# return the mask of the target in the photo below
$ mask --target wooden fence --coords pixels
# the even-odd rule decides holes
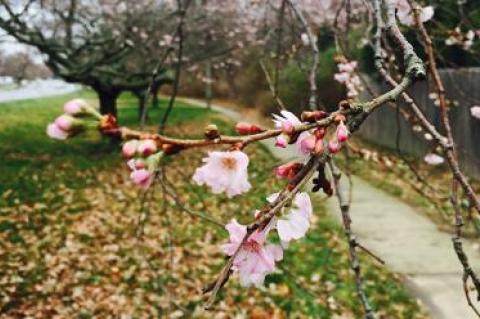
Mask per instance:
[[[470,108],[475,105],[480,105],[480,68],[467,68],[463,69],[444,69],[439,71],[444,82],[447,98],[451,101],[450,118],[455,141],[458,148],[460,163],[468,176],[480,179],[480,119],[474,118],[470,112]],[[434,149],[433,143],[428,141],[424,138],[425,132],[415,132],[402,116],[398,116],[396,109],[386,105],[371,115],[361,127],[360,136],[369,141],[388,148],[396,149],[398,137],[400,149],[405,153],[420,158]],[[442,128],[439,108],[434,104],[434,100],[429,97],[429,84],[427,80],[414,85],[409,91],[411,95],[424,112],[429,120],[438,128]],[[378,91],[385,91],[388,87],[379,84],[370,79],[371,87]],[[408,108],[402,100],[397,103],[403,108]],[[369,98],[367,92],[362,98]]]

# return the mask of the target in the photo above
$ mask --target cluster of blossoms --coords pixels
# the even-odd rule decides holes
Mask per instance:
[[[147,189],[152,183],[154,179],[155,171],[164,152],[159,152],[155,141],[150,139],[142,140],[133,139],[123,144],[122,151],[124,157],[129,159],[127,164],[131,171],[130,177],[133,182],[134,183],[142,188]]]
[[[231,256],[235,256],[233,262],[232,270],[238,273],[241,285],[246,286],[254,285],[258,286],[262,284],[266,275],[275,271],[275,262],[280,261],[283,257],[283,250],[291,240],[296,240],[302,238],[306,233],[310,225],[310,219],[312,215],[312,207],[310,199],[307,193],[298,193],[293,200],[294,207],[289,210],[288,214],[284,214],[284,218],[272,219],[268,225],[262,229],[256,230],[244,241],[244,238],[247,234],[247,226],[239,224],[235,219],[231,220],[225,227],[229,233],[229,243],[223,245],[223,250],[226,255]],[[276,229],[282,244],[275,244],[267,243],[267,235],[272,229]],[[271,204],[277,199],[278,192],[269,196],[267,199]],[[255,214],[257,218],[261,216],[258,210]]]
[[[55,119],[53,123],[48,124],[46,132],[48,136],[54,139],[64,140],[80,132],[86,128],[90,122],[89,119],[94,118],[96,123],[101,117],[101,115],[85,101],[81,99],[76,99],[68,101],[64,105],[64,113]]]
[[[289,209],[283,208],[278,216],[272,218],[264,228],[258,229],[247,237],[247,226],[240,224],[234,219],[227,224],[226,228],[230,235],[229,243],[223,245],[223,252],[229,256],[234,256],[232,270],[239,275],[240,283],[245,286],[262,284],[266,275],[275,271],[275,263],[283,258],[283,249],[287,247],[289,242],[304,237],[310,226],[310,221],[312,214],[312,205],[308,194],[303,192],[296,194]],[[328,143],[325,128],[315,128],[313,132],[305,131],[297,134],[296,129],[304,123],[292,113],[284,110],[279,115],[273,114],[273,120],[276,128],[283,131],[276,138],[275,146],[283,148],[293,145],[299,158],[304,161],[309,155],[320,154],[327,150],[332,154],[337,153],[349,136],[348,130],[345,124],[345,116],[339,115],[335,118],[336,130],[334,135]],[[193,179],[197,184],[209,186],[213,193],[225,193],[229,198],[247,191],[252,187],[248,181],[248,156],[240,150],[234,150],[225,152],[209,152],[208,157],[203,159],[204,165],[196,170]],[[305,163],[293,161],[279,166],[275,170],[275,176],[291,180],[303,167]],[[255,125],[244,123],[238,123],[236,127],[237,132],[243,135],[261,133],[263,129]],[[272,230],[276,230],[281,244],[272,244],[267,242],[267,236]],[[320,111],[304,112],[305,116],[318,120],[324,118],[327,114]],[[276,193],[269,196],[267,200],[272,206],[280,195]],[[255,218],[262,218],[262,211],[255,211]]]
[[[415,17],[411,6],[407,0],[398,0],[396,4],[398,18],[401,23],[408,26],[412,26],[415,25]],[[429,21],[434,15],[434,10],[433,6],[427,6],[419,8],[419,17],[422,23]]]
[[[275,146],[282,148],[286,148],[290,144],[294,144],[298,155],[301,157],[322,153],[327,146],[330,153],[335,154],[340,150],[341,144],[347,140],[349,135],[348,130],[345,124],[345,117],[339,114],[335,120],[337,124],[336,134],[334,138],[327,142],[325,138],[327,131],[324,127],[316,128],[313,132],[305,131],[301,132],[300,134],[296,133],[295,127],[302,125],[301,120],[291,112],[283,110],[280,115],[273,114],[275,127],[282,129],[282,134],[276,137]],[[293,165],[292,162],[279,167],[277,170],[277,176],[284,177],[288,177],[291,169],[298,168],[298,165]],[[318,120],[323,118],[328,114],[322,111],[317,111],[313,112],[305,112],[304,115],[313,117]]]
[[[460,46],[465,50],[469,50],[472,46],[476,35],[474,30],[470,30],[466,32],[464,34],[458,26],[454,30],[450,31],[449,30],[449,35],[447,39],[445,40],[445,44],[449,46]]]
[[[249,231],[247,226],[239,224],[234,218],[225,226],[230,236],[230,241],[222,246],[225,254],[232,257],[232,270],[239,275],[241,284],[245,286],[262,284],[266,275],[275,271],[275,263],[283,258],[283,251],[292,240],[297,240],[305,236],[310,226],[312,214],[312,206],[309,195],[304,192],[291,194],[291,205],[278,207],[274,215],[270,215],[270,209],[285,199],[278,192],[267,197],[267,209],[254,211],[255,219],[262,224],[253,231]],[[48,126],[47,132],[51,137],[64,139],[76,133],[78,127],[84,127],[90,116],[95,120],[91,122],[103,133],[125,138],[134,137],[123,144],[122,149],[123,156],[128,160],[127,164],[131,171],[130,177],[135,184],[142,188],[146,189],[152,185],[161,160],[164,156],[173,154],[187,146],[166,143],[154,137],[126,131],[118,127],[115,118],[109,115],[101,115],[81,99],[65,103],[65,113]],[[275,170],[276,177],[288,179],[289,183],[286,190],[292,191],[297,182],[291,182],[305,165],[310,156],[324,153],[335,154],[341,149],[342,143],[346,142],[349,136],[345,116],[339,113],[333,119],[337,129],[329,134],[326,126],[307,129],[306,125],[326,118],[328,114],[322,111],[302,112],[302,120],[292,113],[284,110],[279,114],[273,115],[273,121],[277,131],[275,146],[283,148],[294,146],[298,160],[278,166]],[[248,177],[249,157],[242,151],[243,143],[233,144],[229,151],[211,151],[203,160],[204,164],[195,171],[192,179],[196,184],[208,186],[214,194],[225,193],[229,198],[248,191],[251,187]],[[247,123],[238,123],[235,130],[241,135],[249,135],[260,134],[266,130],[258,126]],[[325,185],[325,178],[323,170],[318,169],[319,177],[314,180],[314,192],[323,187],[325,193],[331,194],[331,189]],[[207,140],[214,140],[220,137],[218,130],[214,125],[208,125],[205,134]],[[280,240],[279,244],[268,243],[267,238],[271,232],[275,232]],[[74,124],[64,123],[66,118]]]
[[[362,89],[361,81],[359,77],[356,73],[356,71],[358,64],[356,61],[348,61],[343,57],[337,57],[336,60],[339,73],[334,74],[334,79],[338,82],[345,85],[347,89],[347,98],[353,98],[357,97]]]

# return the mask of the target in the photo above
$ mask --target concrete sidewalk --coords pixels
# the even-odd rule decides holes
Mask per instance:
[[[439,231],[434,223],[400,200],[354,176],[353,180],[352,227],[359,241],[378,255],[386,262],[386,266],[393,271],[404,275],[407,281],[406,285],[410,292],[424,303],[432,318],[439,319],[471,319],[478,318],[469,307],[465,298],[462,285],[462,268],[454,252],[450,234]],[[465,250],[474,269],[480,269],[480,254],[473,249],[473,242],[465,240],[464,244]],[[274,147],[273,142],[264,142],[275,156],[282,160],[292,158],[296,156],[290,152]],[[217,105],[211,105],[213,109],[237,121],[246,120],[240,113]],[[335,197],[326,202],[328,210],[340,223],[341,217]],[[180,99],[186,102],[204,107],[205,102],[192,99]],[[472,292],[472,300],[476,300],[476,294]]]

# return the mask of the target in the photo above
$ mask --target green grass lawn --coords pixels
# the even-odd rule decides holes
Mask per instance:
[[[93,132],[64,142],[47,139],[45,132],[46,125],[61,113],[63,103],[72,96],[66,96],[0,104],[0,197],[0,312],[8,317],[73,318],[107,318],[130,314],[134,317],[163,317],[204,318],[214,316],[202,309],[203,301],[200,289],[214,278],[225,260],[218,246],[226,241],[226,233],[182,212],[176,203],[164,198],[158,188],[147,194],[147,205],[142,205],[143,194],[128,181],[128,172],[120,155],[119,146]],[[347,248],[342,231],[327,215],[320,202],[314,201],[315,221],[306,238],[291,245],[286,252],[279,271],[267,278],[265,288],[240,288],[236,279],[232,279],[220,293],[216,313],[230,317],[275,318],[360,318],[362,311],[357,298],[352,274],[349,268]],[[183,203],[194,210],[209,214],[225,223],[234,217],[245,223],[251,220],[255,209],[265,204],[265,197],[284,185],[273,177],[272,170],[278,163],[262,146],[251,146],[246,150],[251,159],[249,175],[255,190],[231,200],[223,196],[212,196],[207,189],[191,184],[191,176],[206,151],[194,150],[183,152],[167,161],[167,172]],[[383,318],[425,318],[423,313],[401,285],[402,280],[363,255],[365,283],[373,304]],[[223,132],[232,132],[228,121],[213,112],[178,103],[170,117],[168,133],[183,136],[200,135],[205,124],[215,122]],[[119,121],[124,124],[136,126],[136,100],[127,95],[120,99]],[[139,211],[149,211],[144,237],[139,239],[133,235],[138,223]],[[149,126],[154,129],[167,102],[162,100],[161,108],[150,113]],[[94,101],[94,95],[86,90],[74,95]]]

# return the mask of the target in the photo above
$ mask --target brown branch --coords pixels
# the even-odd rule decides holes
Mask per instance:
[[[365,292],[360,262],[357,253],[356,248],[359,246],[353,233],[351,227],[352,221],[350,215],[350,203],[349,196],[345,195],[345,191],[340,183],[341,174],[332,162],[328,162],[332,174],[335,191],[341,211],[344,230],[348,242],[351,267],[354,273],[357,293],[365,312],[365,319],[372,319],[376,318],[375,313],[372,308]]]

